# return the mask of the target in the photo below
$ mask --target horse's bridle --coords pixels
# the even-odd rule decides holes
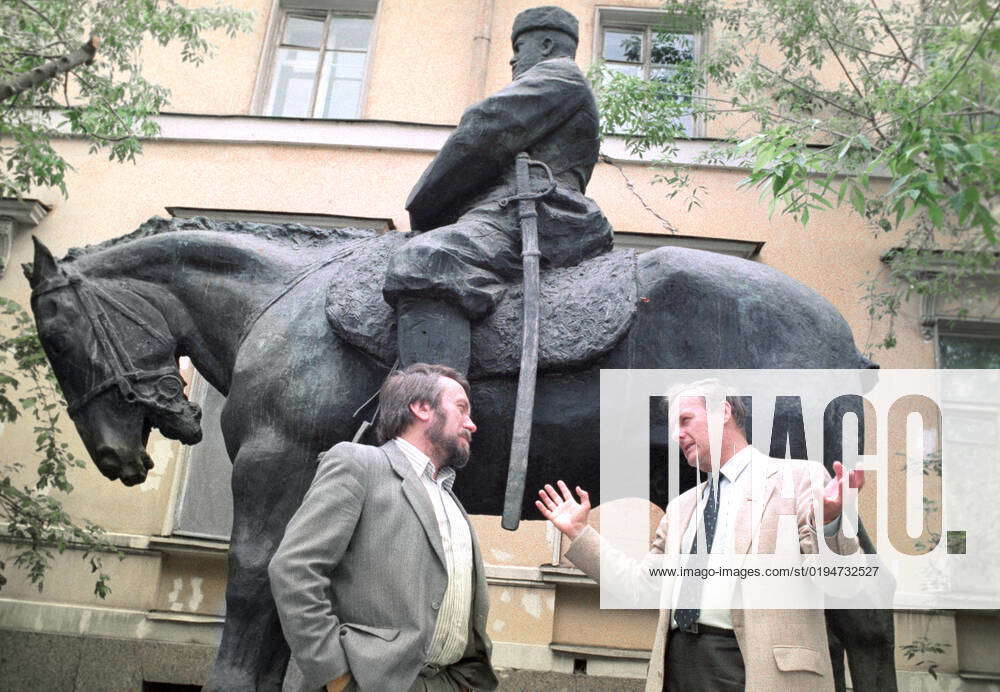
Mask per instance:
[[[86,282],[81,274],[64,270],[59,275],[46,279],[32,291],[33,297],[68,288],[72,290],[77,302],[90,323],[100,348],[107,357],[104,364],[111,374],[104,380],[67,404],[69,413],[72,417],[99,395],[116,386],[126,402],[142,405],[164,413],[177,413],[176,400],[183,395],[184,384],[174,367],[147,370],[135,368],[123,342],[121,334],[102,305],[108,305],[158,340],[169,346],[173,344],[173,339],[150,324],[143,317],[92,282]]]

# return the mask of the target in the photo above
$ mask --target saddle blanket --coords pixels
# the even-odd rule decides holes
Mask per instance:
[[[572,370],[581,367],[610,351],[627,333],[635,317],[638,293],[636,256],[633,250],[613,252],[590,259],[576,266],[543,270],[540,274],[539,372]],[[388,366],[397,358],[396,320],[393,310],[384,300],[381,291],[388,260],[399,244],[407,241],[403,234],[390,232],[358,246],[351,253],[331,264],[336,281],[331,283],[327,294],[326,315],[335,333],[347,342]],[[515,373],[520,369],[523,310],[523,284],[512,282],[495,312],[472,327],[470,380]]]

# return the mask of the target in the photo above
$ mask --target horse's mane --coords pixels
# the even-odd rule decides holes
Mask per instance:
[[[99,243],[69,250],[63,261],[70,261],[117,246],[165,233],[184,231],[208,231],[239,234],[247,234],[295,248],[320,246],[332,242],[374,237],[378,234],[373,229],[345,228],[328,229],[305,226],[297,223],[270,224],[245,221],[224,221],[200,217],[168,219],[156,216],[146,221],[131,233]]]

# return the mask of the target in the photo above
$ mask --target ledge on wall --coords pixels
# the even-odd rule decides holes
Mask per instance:
[[[934,339],[935,331],[939,326],[951,333],[967,335],[996,337],[1000,332],[1000,320],[996,319],[992,314],[978,317],[964,314],[949,314],[944,310],[936,293],[921,293],[919,297],[920,301],[920,318],[919,323],[922,337],[926,340]],[[928,278],[937,275],[958,274],[959,267],[954,255],[939,249],[918,251],[918,255],[925,263],[924,273]],[[1000,285],[1000,253],[993,253],[996,258],[994,265],[977,271],[973,276],[965,276],[958,279],[960,286],[971,286],[978,281],[995,288]],[[896,246],[884,253],[879,259],[890,268],[902,253],[906,252],[906,248]]]
[[[36,227],[50,211],[50,207],[37,200],[27,199],[0,198],[0,278],[4,275],[9,264],[11,250],[15,232],[26,230]]]
[[[634,249],[640,253],[666,246],[681,247],[704,250],[737,257],[744,259],[752,259],[758,256],[764,245],[764,241],[752,241],[677,234],[654,234],[623,232],[616,231],[614,235],[614,248],[619,249]]]
[[[277,224],[284,223],[299,223],[306,226],[331,229],[336,228],[369,228],[380,234],[390,230],[395,230],[396,226],[391,218],[351,216],[328,214],[220,209],[172,206],[164,208],[173,217],[180,218],[205,217],[213,220],[230,221],[240,221]]]

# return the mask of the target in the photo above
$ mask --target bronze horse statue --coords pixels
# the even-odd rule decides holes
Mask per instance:
[[[189,445],[200,440],[199,410],[185,399],[177,365],[179,356],[189,356],[200,374],[228,398],[220,421],[231,461],[234,509],[223,637],[206,690],[280,690],[289,655],[269,589],[267,565],[314,474],[318,454],[338,442],[351,439],[360,422],[354,416],[385,378],[387,364],[341,339],[324,316],[328,287],[343,279],[344,264],[330,261],[379,240],[369,231],[326,231],[302,226],[153,219],[126,236],[70,253],[60,262],[36,239],[35,260],[27,272],[33,289],[32,306],[40,336],[85,447],[103,475],[130,486],[143,482],[152,463],[144,448],[151,428]],[[639,256],[634,281],[637,298],[631,326],[615,346],[588,363],[568,364],[539,372],[527,491],[556,478],[591,489],[596,502],[599,497],[599,373],[601,368],[871,368],[857,350],[847,323],[826,300],[774,270],[753,262],[688,249],[662,248]],[[473,372],[473,405],[480,427],[473,444],[473,458],[455,488],[470,513],[501,514],[516,381],[509,375],[479,376]],[[883,690],[895,687],[891,611],[827,611],[835,666],[844,660],[838,641],[846,647],[855,690]],[[539,519],[531,502],[525,502],[522,517]]]

